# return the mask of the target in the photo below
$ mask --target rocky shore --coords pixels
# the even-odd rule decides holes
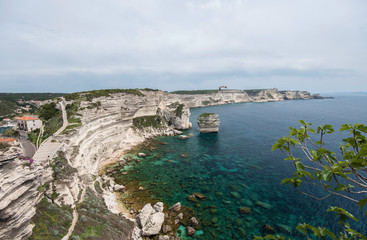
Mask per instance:
[[[12,157],[8,155],[1,156],[0,181],[1,186],[0,199],[0,218],[2,222],[0,229],[0,239],[27,239],[32,233],[35,222],[31,225],[31,219],[35,220],[36,206],[43,199],[50,204],[55,203],[60,209],[65,206],[69,208],[78,202],[84,189],[91,189],[89,193],[90,198],[103,199],[108,210],[113,213],[134,216],[140,208],[144,208],[145,204],[131,214],[119,206],[118,198],[126,190],[115,184],[111,188],[99,174],[106,163],[117,162],[123,153],[148,139],[163,135],[172,136],[180,134],[180,130],[188,129],[192,126],[189,120],[191,108],[233,103],[252,102],[281,101],[292,99],[310,99],[315,98],[310,93],[302,91],[279,91],[275,89],[248,91],[220,91],[210,94],[173,94],[161,91],[141,90],[128,91],[90,97],[87,93],[74,94],[65,104],[77,104],[78,108],[76,118],[80,119],[81,125],[66,132],[59,139],[62,145],[57,158],[52,159],[46,172],[45,167],[35,162],[31,167],[24,166],[24,162],[16,156]],[[141,228],[140,237],[148,237],[144,231],[146,225],[134,219],[128,220],[124,216],[115,221],[129,222],[133,224],[125,224],[124,230],[116,228],[115,232],[121,231],[120,235],[128,236],[132,239],[139,239],[137,234],[129,236],[137,226]],[[74,231],[83,235],[83,229],[88,229],[87,222],[77,221]],[[152,219],[161,219],[162,213],[153,208],[158,200],[150,204],[154,210],[149,215],[159,216]],[[186,223],[186,232],[193,232],[194,226]],[[137,188],[127,193],[134,195],[140,189],[136,185]],[[59,236],[65,229],[50,233]],[[42,215],[42,211],[38,208],[37,216]],[[194,212],[183,217],[194,217]],[[51,231],[52,225],[43,231]],[[98,211],[106,211],[100,206]],[[103,240],[103,231],[101,236]]]

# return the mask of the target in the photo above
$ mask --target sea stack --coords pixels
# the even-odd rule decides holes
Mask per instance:
[[[214,113],[202,113],[198,118],[197,122],[201,133],[207,133],[218,132],[220,122],[219,117],[219,115]]]

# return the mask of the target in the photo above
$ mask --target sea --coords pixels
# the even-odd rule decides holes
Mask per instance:
[[[318,125],[329,124],[334,126],[336,132],[325,137],[326,146],[336,153],[337,157],[341,157],[339,146],[349,133],[339,131],[341,125],[347,123],[360,123],[367,124],[367,95],[337,95],[334,99],[290,100],[279,102],[243,103],[191,109],[190,120],[194,127],[183,134],[194,134],[189,140],[180,140],[176,137],[160,137],[156,140],[167,143],[153,151],[151,156],[141,159],[141,163],[130,170],[134,177],[158,199],[162,200],[169,207],[177,202],[194,209],[197,218],[201,223],[201,229],[192,237],[187,236],[182,226],[177,233],[182,239],[251,239],[255,236],[264,236],[269,233],[268,225],[279,235],[289,239],[307,239],[295,229],[299,223],[307,223],[314,226],[326,227],[338,234],[342,230],[334,213],[326,212],[329,206],[342,207],[358,218],[359,222],[350,221],[352,227],[367,235],[367,218],[355,203],[336,196],[330,197],[324,200],[316,200],[297,191],[293,186],[281,184],[282,179],[292,177],[295,170],[291,161],[283,160],[286,156],[280,151],[271,151],[272,146],[278,138],[288,135],[289,126],[299,127],[298,119],[311,123],[315,129]],[[197,117],[204,112],[219,113],[220,125],[218,133],[200,134],[196,121]],[[300,189],[321,198],[327,195],[318,188],[306,184]],[[188,196],[196,192],[206,195],[205,199],[194,202],[188,200]],[[239,207],[246,207],[251,212],[245,215],[239,212]],[[305,159],[301,152],[294,153],[301,158]],[[160,158],[153,157],[159,153]]]

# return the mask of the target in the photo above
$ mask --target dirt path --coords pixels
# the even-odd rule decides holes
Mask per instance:
[[[61,239],[64,240],[68,240],[74,230],[76,224],[78,220],[78,212],[76,211],[76,207],[74,203],[73,206],[73,218],[72,223],[69,229],[67,234]],[[84,197],[86,192],[86,187],[84,186],[82,190],[82,193],[80,198],[78,202],[79,203],[83,202],[84,201]]]

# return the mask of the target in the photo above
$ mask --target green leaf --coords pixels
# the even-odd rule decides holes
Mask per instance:
[[[343,184],[338,184],[338,186],[334,188],[334,191],[342,191],[348,188]]]
[[[367,198],[365,198],[361,200],[358,202],[358,206],[360,207],[361,211],[367,203]]]
[[[344,131],[349,130],[353,128],[350,124],[343,124],[340,129],[340,131]]]
[[[345,223],[344,222],[348,219],[346,218],[350,218],[357,222],[359,222],[357,218],[352,215],[352,214],[345,210],[341,208],[332,206],[327,209],[327,212],[333,212],[337,215],[339,215],[341,222]]]

